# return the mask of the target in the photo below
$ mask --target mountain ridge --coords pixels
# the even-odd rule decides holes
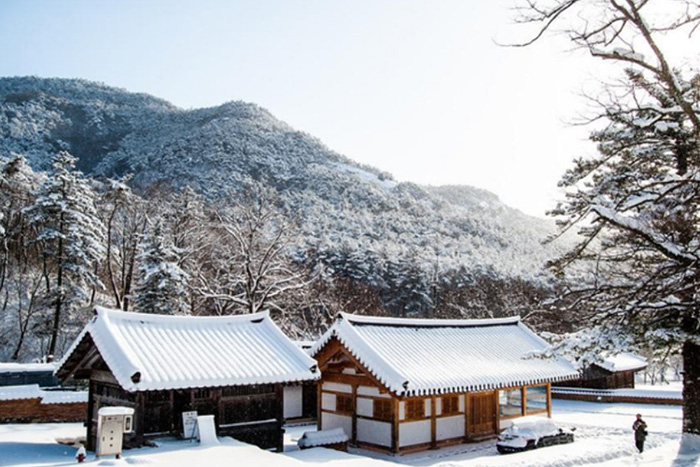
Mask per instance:
[[[0,154],[23,153],[35,169],[46,170],[51,155],[65,149],[79,158],[79,168],[88,174],[113,177],[131,173],[134,186],[146,187],[162,182],[177,188],[188,185],[211,199],[235,195],[251,184],[275,188],[288,212],[299,219],[305,248],[330,252],[344,250],[364,252],[365,261],[385,261],[393,256],[413,257],[425,271],[437,265],[443,269],[547,283],[549,279],[540,266],[557,254],[557,248],[540,244],[554,230],[552,222],[524,214],[502,203],[492,192],[469,186],[422,186],[409,182],[396,182],[390,174],[356,162],[330,149],[315,137],[293,128],[256,104],[234,101],[202,109],[182,109],[156,97],[82,80],[14,77],[0,80]]]

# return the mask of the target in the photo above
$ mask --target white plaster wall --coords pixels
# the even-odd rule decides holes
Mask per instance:
[[[289,418],[300,417],[302,414],[302,386],[284,386],[284,418]]]
[[[465,411],[465,397],[464,395],[460,395],[459,398],[459,406],[460,412],[464,413]]]
[[[336,383],[330,382],[326,382],[324,383],[323,384],[323,389],[326,390],[347,393],[352,393],[352,388],[350,385],[346,384]]]
[[[336,394],[322,393],[322,409],[324,409],[334,411],[336,410]]]
[[[387,393],[381,394],[378,388],[374,387],[362,386],[358,386],[357,393],[360,395],[368,395],[378,397],[386,398],[390,398],[391,396]]]
[[[437,397],[436,400],[436,406],[435,404],[436,410],[436,415],[438,415],[438,416],[442,414],[442,397]]]
[[[348,416],[327,413],[323,412],[322,415],[322,430],[328,430],[340,427],[345,431],[345,433],[349,438],[352,437],[352,418]]]
[[[357,421],[357,437],[358,441],[362,441],[383,446],[391,447],[391,424],[387,422],[383,422],[371,420],[359,419]]]
[[[399,426],[399,445],[403,447],[417,444],[426,443],[431,441],[431,429],[430,420],[424,420],[415,422],[401,423]]]
[[[373,400],[365,398],[358,397],[356,400],[356,409],[357,415],[371,417],[373,416]]]
[[[399,404],[399,420],[404,420],[405,418],[405,401],[400,401]]]
[[[456,415],[456,416],[440,418],[436,420],[436,435],[438,440],[442,440],[463,437],[465,434],[465,420],[464,415]]]
[[[426,417],[430,417],[431,415],[431,402],[430,398],[428,398],[424,400],[425,406],[425,415]]]

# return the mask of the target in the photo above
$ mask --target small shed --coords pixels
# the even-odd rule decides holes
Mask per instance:
[[[569,362],[559,358],[529,358],[548,345],[521,322],[518,317],[482,320],[433,320],[366,317],[341,313],[335,323],[312,348],[311,353],[317,360],[322,373],[319,389],[318,430],[342,428],[353,445],[396,453],[402,453],[473,441],[495,436],[508,420],[526,415],[551,413],[551,383],[575,377],[578,373]]]
[[[71,377],[89,380],[87,449],[95,450],[98,409],[107,406],[121,406],[134,408],[134,433],[126,439],[127,444],[138,445],[146,438],[168,434],[181,435],[183,427],[182,413],[195,411],[200,415],[214,415],[218,436],[228,435],[263,448],[281,450],[283,445],[283,393],[285,385],[317,380],[320,375],[315,361],[290,341],[272,321],[267,312],[246,315],[219,317],[171,316],[125,312],[97,307],[93,318],[82,331],[58,365],[56,375],[63,380]]]
[[[569,387],[576,387],[596,389],[630,389],[635,387],[635,373],[646,368],[648,364],[644,358],[632,353],[625,352],[615,355],[606,357],[601,362],[594,363],[583,369],[578,378],[563,382],[557,385]]]

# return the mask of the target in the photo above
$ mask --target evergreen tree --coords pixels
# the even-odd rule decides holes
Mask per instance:
[[[136,311],[146,313],[177,315],[188,314],[187,305],[187,284],[188,276],[179,266],[179,252],[165,234],[159,221],[154,227],[152,231],[144,235],[139,246],[139,252],[137,256],[139,276],[134,292],[133,301]]]
[[[53,307],[53,316],[50,322],[50,336],[47,351],[48,358],[54,358],[59,333],[64,316],[72,314],[88,299],[87,288],[103,287],[95,272],[97,264],[103,256],[105,232],[95,208],[96,196],[87,179],[75,168],[76,158],[64,151],[53,157],[53,168],[49,178],[44,181],[36,192],[36,201],[25,210],[29,223],[36,231],[36,237],[30,242],[39,245],[42,251],[44,272],[48,297]]]

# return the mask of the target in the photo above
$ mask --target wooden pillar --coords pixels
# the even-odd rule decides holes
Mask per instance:
[[[135,437],[140,445],[144,441],[145,409],[145,397],[144,392],[136,392],[136,404],[133,422],[135,426]]]
[[[357,384],[352,384],[352,433],[351,444],[357,445]]]
[[[547,414],[548,418],[551,418],[551,408],[552,404],[551,391],[551,383],[547,383],[546,386],[546,396]]]
[[[495,392],[495,419],[496,433],[500,432],[500,397],[499,399],[500,393],[498,389],[496,389]]]
[[[499,402],[499,391],[497,388],[493,393],[493,410],[492,414],[493,424],[493,429],[495,434],[498,434],[500,430]]]
[[[400,422],[399,418],[400,414],[400,410],[399,406],[400,402],[398,398],[392,396],[392,444],[391,449],[393,454],[398,454],[400,450],[399,438]]]
[[[276,385],[277,413],[277,418],[278,440],[276,448],[277,452],[283,452],[284,450],[284,385],[280,383]]]
[[[322,424],[322,414],[323,416],[322,407],[322,380],[318,380],[316,384],[317,390],[317,428],[319,431],[323,429]]]
[[[472,401],[470,395],[466,392],[464,396],[465,398],[465,439],[470,441],[472,429],[471,424],[472,409],[471,404]]]
[[[526,416],[527,412],[527,387],[524,386],[521,390],[521,397],[522,401],[521,408],[521,414],[522,416]]]
[[[96,447],[96,432],[93,428],[93,424],[94,408],[95,403],[94,398],[94,387],[95,383],[91,380],[89,380],[88,399],[87,422],[86,428],[87,432],[87,444],[86,449],[89,451],[95,451]]]
[[[431,449],[437,449],[437,430],[436,423],[437,425],[436,406],[436,397],[431,395],[430,399],[431,413]]]

